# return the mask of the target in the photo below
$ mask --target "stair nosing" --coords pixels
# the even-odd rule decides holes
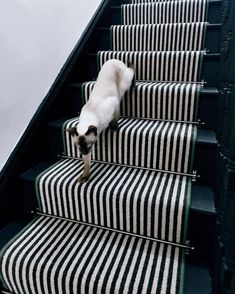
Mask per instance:
[[[201,128],[198,128],[197,133],[196,144],[206,145],[213,146],[217,146],[218,144],[215,134],[216,133],[212,130],[209,130]],[[55,120],[48,123],[48,127],[55,128],[59,128],[60,125],[62,131],[62,124],[72,118],[60,118],[62,119]],[[129,117],[131,119],[148,120],[152,121],[151,119],[143,118],[137,118]],[[203,136],[204,138],[206,136],[210,136],[211,139],[207,141],[203,140]],[[169,123],[183,123],[181,122],[173,121]],[[162,121],[160,120],[155,120],[158,121]],[[128,117],[124,117],[127,118],[129,118]]]
[[[199,212],[203,214],[206,214],[215,215],[216,213],[215,209],[213,205],[210,205],[210,208],[205,208],[199,207],[199,206],[195,200],[194,200],[197,194],[198,189],[202,189],[203,195],[207,194],[207,199],[209,194],[211,201],[213,198],[213,192],[212,187],[211,187],[207,185],[206,186],[202,184],[193,184],[192,187],[192,192],[190,210],[192,211]],[[47,161],[38,164],[34,166],[20,175],[20,180],[24,182],[30,182],[31,184],[35,183],[35,181],[38,175],[39,175],[43,172],[48,169],[54,164],[57,164],[55,163]],[[76,158],[72,159],[70,160],[76,160]],[[110,163],[106,163],[110,165],[112,164]],[[202,199],[205,199],[204,195]]]

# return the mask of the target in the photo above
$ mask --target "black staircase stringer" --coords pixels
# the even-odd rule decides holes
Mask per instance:
[[[230,294],[235,293],[235,234],[234,228],[235,190],[235,116],[234,112],[235,106],[235,92],[234,88],[235,82],[235,73],[234,75],[235,61],[234,55],[235,49],[235,37],[234,33],[235,27],[234,15],[235,11],[235,5],[234,1],[224,0],[222,3],[221,54],[220,61],[219,88],[219,95],[218,112],[219,114],[217,126],[217,139],[219,143],[219,148],[217,164],[217,178],[216,197],[217,227],[216,245],[214,280],[214,293],[225,293]]]

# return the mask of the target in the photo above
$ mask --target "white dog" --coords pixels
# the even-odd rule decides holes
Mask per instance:
[[[116,129],[117,127],[121,100],[125,93],[134,83],[134,70],[132,66],[127,67],[121,60],[112,59],[105,62],[100,71],[97,80],[91,93],[88,102],[82,107],[78,125],[75,127],[67,129],[67,130],[72,136],[75,144],[83,156],[84,160],[84,170],[82,176],[78,179],[81,183],[85,182],[89,179],[90,173],[91,149],[93,145],[96,141],[98,136],[104,129],[110,125],[111,128]]]

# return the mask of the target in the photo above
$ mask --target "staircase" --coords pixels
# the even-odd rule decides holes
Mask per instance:
[[[24,205],[24,223],[14,222],[8,224],[0,233],[1,244],[0,271],[3,293],[211,293],[212,287],[210,271],[213,266],[213,255],[215,235],[215,215],[213,191],[215,180],[217,142],[215,136],[217,101],[218,97],[217,78],[219,69],[220,1],[214,0],[144,1],[110,1],[101,14],[97,26],[84,46],[85,50],[77,58],[49,110],[41,127],[40,138],[44,155],[22,171],[18,178],[18,186]],[[89,98],[98,72],[104,62],[113,58],[134,63],[136,84],[123,98],[117,132],[107,129],[103,131],[92,151],[91,177],[87,183],[81,184],[77,180],[82,171],[83,161],[66,129],[77,125],[79,118],[78,111]]]

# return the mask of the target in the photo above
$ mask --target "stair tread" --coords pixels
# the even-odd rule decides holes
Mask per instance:
[[[218,95],[219,93],[219,91],[217,87],[208,87],[205,85],[206,86],[202,87],[201,86],[200,93],[207,95],[205,94],[212,95]],[[82,86],[85,83],[71,83],[66,86],[69,88],[78,88],[80,90]],[[160,82],[156,82],[152,81],[151,83],[156,84]],[[87,83],[92,82],[96,83],[94,82],[96,81],[90,81]],[[141,82],[137,82],[140,83],[146,83],[143,81]],[[168,83],[171,84],[171,82]]]
[[[209,3],[220,4],[221,2],[221,0],[208,0]],[[122,4],[118,5],[115,4],[111,6],[111,9],[120,9]],[[129,2],[131,1],[127,0],[127,5],[131,3]],[[125,2],[126,1],[122,2],[125,3]],[[174,0],[177,1],[179,0]],[[142,4],[144,4],[143,2]]]
[[[167,170],[184,173],[190,173],[192,168],[190,159],[193,149],[195,141],[196,131],[195,125],[185,123],[164,121],[159,121],[131,118],[119,118],[117,131],[113,131],[107,127],[99,136],[92,150],[92,158],[98,160],[115,163],[163,170]],[[81,157],[80,153],[73,141],[73,137],[69,133],[65,131],[68,128],[75,127],[78,122],[79,118],[74,118],[65,123],[63,127],[64,131],[64,147],[65,155],[76,157]]]
[[[207,144],[216,146],[218,143],[215,134],[216,133],[212,130],[205,129],[201,128],[198,128],[197,132],[197,136],[196,141],[198,144]],[[50,127],[54,128],[58,128],[62,129],[62,125],[67,121],[70,119],[68,118],[62,118],[57,120],[49,122],[48,125]],[[137,117],[136,119],[138,119]]]
[[[191,202],[191,209],[193,210],[197,210],[201,212],[206,213],[214,214],[216,213],[214,203],[214,196],[212,188],[208,186],[197,185],[193,185],[192,189]]]
[[[220,53],[211,53],[205,52],[204,55],[203,55],[205,59],[212,60],[219,60],[220,56]],[[87,52],[86,55],[88,57],[97,57],[97,52]],[[167,51],[169,52],[173,52],[171,53],[177,52],[179,51]],[[153,51],[141,51],[144,52],[155,52]],[[187,51],[180,51],[181,52],[189,52]],[[137,51],[131,51],[134,52],[139,52]],[[165,52],[163,51],[157,51],[160,52]],[[170,81],[165,81],[168,82],[172,82]],[[156,82],[160,82],[162,81],[158,81]],[[142,80],[145,81],[145,80],[146,79]]]
[[[213,197],[213,193],[212,188],[207,186],[201,185],[194,185],[196,184],[192,185],[191,210],[193,210],[207,213],[214,214],[215,210],[213,202],[214,198]],[[24,181],[31,182],[35,183],[36,177],[47,169],[51,167],[53,163],[51,162],[41,162],[22,174],[20,178]]]
[[[130,24],[126,25],[120,24],[118,25],[111,25],[114,26],[128,26],[126,27],[131,26],[160,26],[165,24]],[[214,23],[212,24],[208,23],[207,25],[207,29],[211,30],[216,29],[222,28],[221,27],[221,23]],[[111,29],[111,27],[98,27],[97,30],[102,31],[109,32]],[[169,24],[174,25],[181,24],[183,23],[166,23]],[[195,23],[197,23],[196,21]],[[199,21],[198,23],[200,23]],[[183,49],[182,51],[184,51]]]
[[[196,110],[198,103],[201,86],[201,84],[191,83],[167,83],[145,82],[140,82],[136,81],[135,87],[129,89],[125,94],[120,104],[120,116],[128,117],[171,120],[192,122],[196,120]],[[88,101],[91,94],[95,86],[96,82],[87,82],[82,85],[81,92],[84,103]]]
[[[198,294],[198,287],[200,287],[200,293],[206,294],[211,292],[211,279],[209,270],[207,266],[202,262],[198,262],[196,263],[186,259],[185,264],[185,271],[184,294]],[[0,247],[0,251],[6,246],[9,241],[25,227],[21,222],[13,222],[4,227],[0,232],[0,241],[1,239]],[[50,163],[42,163],[49,167]]]
[[[215,131],[211,130],[200,129],[199,127],[198,131],[197,142],[199,144],[204,144],[217,146],[218,142],[216,138]]]
[[[40,211],[44,213],[81,221],[128,232],[178,243],[184,242],[185,234],[185,225],[187,218],[189,206],[189,192],[191,189],[191,180],[189,177],[167,173],[151,171],[142,169],[102,163],[92,162],[91,167],[91,175],[87,183],[80,184],[77,177],[81,176],[83,168],[83,161],[75,159],[63,159],[37,178],[36,186]]]
[[[28,292],[34,292],[38,289],[47,294],[49,285],[45,283],[48,272],[50,270],[52,280],[50,286],[57,292],[58,288],[63,289],[64,293],[81,293],[82,289],[86,289],[88,293],[96,293],[94,289],[98,289],[102,292],[115,293],[119,290],[120,292],[131,291],[132,287],[139,290],[143,287],[150,292],[157,293],[162,289],[170,288],[173,293],[178,292],[183,285],[182,281],[183,277],[180,273],[184,266],[184,261],[182,257],[182,252],[179,248],[139,238],[92,227],[81,225],[75,223],[44,216],[40,216],[34,220],[30,226],[3,252],[2,261],[2,275],[5,283],[10,285],[14,284]],[[25,259],[29,261],[22,271],[14,270],[23,266]],[[20,279],[9,280],[9,276],[17,277],[19,273]],[[35,270],[38,273],[35,278],[34,274]],[[10,258],[12,262],[8,262]]]
[[[202,62],[204,55],[205,51],[114,51],[108,50],[110,51],[99,51],[97,55],[98,65],[99,70],[105,62],[110,59],[118,59],[124,62],[124,63],[131,62],[135,70],[135,80],[156,81],[172,81],[191,82],[195,82],[199,81],[200,77],[200,71]],[[183,59],[185,61],[187,56],[187,65],[183,63]],[[166,70],[165,63],[169,64],[168,65],[168,70]],[[185,71],[185,66],[187,66],[188,71]]]

